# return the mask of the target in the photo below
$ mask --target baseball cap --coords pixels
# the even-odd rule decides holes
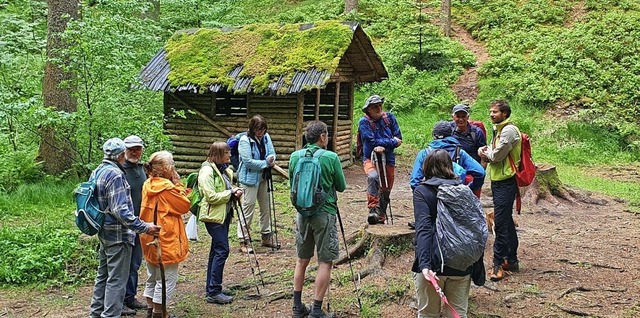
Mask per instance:
[[[129,136],[124,139],[124,143],[126,147],[126,148],[130,148],[138,146],[144,147],[144,145],[143,140],[139,137],[135,135],[130,135],[132,136]]]
[[[438,121],[434,126],[432,134],[435,139],[442,139],[446,137],[451,136],[453,132],[453,130],[449,122],[443,121]]]
[[[105,142],[103,146],[104,158],[110,159],[114,159],[124,152],[126,148],[125,145],[124,141],[118,138],[111,138]]]
[[[469,114],[470,112],[469,106],[468,106],[464,104],[458,104],[454,106],[452,110],[452,114],[454,114],[461,111],[466,113]]]
[[[364,105],[362,109],[364,112],[368,106],[372,104],[380,104],[384,103],[384,98],[379,96],[380,95],[373,95],[369,97],[364,104]]]

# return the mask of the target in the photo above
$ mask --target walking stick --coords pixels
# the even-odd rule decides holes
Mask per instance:
[[[275,236],[275,248],[272,244],[272,251],[282,248],[278,240],[277,220],[276,215],[274,196],[274,191],[272,173],[272,169],[268,168],[266,171],[266,175],[268,184],[268,191],[270,198],[270,203],[269,205],[270,213],[272,213],[271,226],[273,232]]]
[[[159,235],[155,235],[152,242],[148,243],[148,245],[155,245],[156,247],[157,258],[158,266],[160,270],[162,287],[162,293],[161,297],[162,301],[162,314],[164,318],[167,314],[166,301],[166,281],[164,265],[162,259],[162,251],[159,239]],[[158,203],[157,201],[154,210],[153,224],[157,226],[157,221],[158,213],[157,209],[158,207]]]
[[[393,224],[393,216],[391,207],[390,196],[390,192],[387,174],[386,169],[386,155],[384,152],[381,154],[382,162],[382,168],[384,176],[385,183],[385,187],[384,187],[387,191],[386,190],[384,195],[383,193],[384,200],[386,201],[388,209],[389,209],[389,213],[391,224],[392,226]]]
[[[254,248],[252,239],[251,238],[250,232],[247,228],[245,233],[245,227],[241,224],[240,228],[241,228],[243,239],[246,243],[247,239],[250,243],[253,253],[252,253],[247,250],[247,257],[248,257],[251,270],[255,283],[257,294],[260,295],[260,291],[257,282],[254,268],[252,263],[250,254],[253,254],[257,268],[261,283],[264,288],[265,285],[259,265],[258,259]],[[232,207],[234,208],[236,214],[239,214],[240,218],[243,220],[240,222],[246,225],[246,219],[242,207],[238,204],[236,199],[233,199],[232,203]],[[238,212],[238,206],[240,206],[240,212]]]
[[[358,303],[358,307],[361,312],[363,307],[362,307],[359,290],[355,280],[355,275],[353,270],[352,263],[347,246],[346,238],[342,220],[341,218],[340,211],[336,202],[337,215],[341,232],[343,239],[345,250],[349,265],[356,294]]]
[[[371,154],[371,159],[375,166],[378,174],[380,200],[386,203],[385,208],[382,212],[386,215],[387,208],[389,209],[390,223],[393,226],[393,218],[389,196],[388,198],[386,192],[381,189],[388,190],[388,180],[386,170],[386,155],[384,152],[380,154],[381,159],[378,159],[378,155],[373,150]],[[384,175],[384,185],[382,178]],[[380,161],[382,161],[382,166],[381,168]]]

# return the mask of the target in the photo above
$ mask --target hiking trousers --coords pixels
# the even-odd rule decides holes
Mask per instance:
[[[424,277],[422,273],[418,273],[412,272],[416,290],[418,313],[418,318],[436,318],[441,317],[440,313],[443,313],[442,317],[451,318],[452,316],[450,310],[442,301],[432,284]],[[438,284],[445,294],[450,305],[454,308],[461,318],[467,318],[468,303],[471,279],[470,275],[462,276],[439,276]]]
[[[259,186],[252,187],[242,184],[243,189],[243,193],[241,202],[246,224],[243,223],[243,219],[240,215],[238,218],[237,237],[241,240],[245,239],[243,235],[243,225],[245,235],[250,231],[256,205],[256,201],[259,206],[259,225],[261,234],[271,234],[271,222],[270,199],[268,191],[268,182],[266,179],[262,178],[258,185]]]
[[[231,218],[232,213],[228,213],[226,218],[223,224],[205,222],[205,226],[212,239],[208,260],[207,274],[205,290],[207,296],[214,296],[218,294],[222,291],[222,284],[224,268],[229,254],[229,241],[228,237]]]
[[[388,204],[390,193],[393,187],[395,174],[395,167],[388,164],[384,167],[386,171],[387,181],[387,187],[380,187],[379,178],[381,179],[384,185],[385,180],[384,175],[380,175],[382,167],[378,172],[374,163],[370,160],[365,160],[363,166],[364,171],[367,176],[367,209],[375,208],[380,206],[380,196],[384,196]]]
[[[142,254],[141,243],[139,238],[139,234],[136,233],[134,241],[134,245],[132,249],[131,261],[130,262],[129,275],[127,283],[124,304],[132,304],[137,294],[138,276],[139,278],[138,271],[142,262]]]
[[[493,258],[493,266],[500,266],[506,260],[511,263],[518,262],[517,251],[519,243],[513,219],[513,207],[518,189],[515,177],[504,180],[491,182],[491,187],[493,195],[494,213],[495,238],[493,248],[494,255]]]
[[[111,317],[120,317],[122,312],[126,286],[128,278],[132,248],[131,244],[125,242],[114,244],[108,246],[101,240],[98,254],[99,256],[99,263],[94,286],[93,295],[90,307],[90,317],[100,317],[104,318]]]

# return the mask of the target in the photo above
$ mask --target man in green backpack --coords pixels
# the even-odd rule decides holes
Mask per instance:
[[[308,144],[301,150],[293,152],[290,157],[289,166],[290,183],[293,189],[300,182],[304,182],[310,178],[306,175],[295,173],[299,161],[309,153],[312,157],[316,151],[324,151],[318,158],[320,169],[320,183],[325,197],[317,212],[305,218],[301,213],[297,213],[296,239],[297,259],[294,275],[294,292],[293,317],[330,317],[321,310],[324,297],[329,285],[333,260],[338,258],[339,250],[338,236],[336,225],[338,209],[336,191],[341,192],[346,189],[346,182],[339,157],[334,152],[325,150],[329,138],[326,124],[316,120],[307,125],[305,131],[305,137]],[[318,252],[318,267],[314,289],[314,302],[311,310],[302,303],[302,292],[306,269],[314,255],[314,249]]]

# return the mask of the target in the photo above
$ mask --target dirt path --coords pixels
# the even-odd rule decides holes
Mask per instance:
[[[457,97],[464,103],[471,104],[476,100],[478,93],[478,70],[490,57],[486,47],[480,43],[476,42],[468,31],[457,24],[452,23],[451,38],[459,42],[468,50],[474,53],[476,60],[476,65],[470,68],[464,70],[463,74],[459,78],[452,88]]]

